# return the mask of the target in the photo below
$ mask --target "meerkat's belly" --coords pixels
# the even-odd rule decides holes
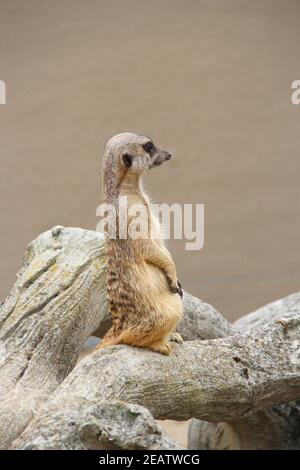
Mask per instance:
[[[149,311],[155,311],[157,315],[171,316],[176,324],[179,321],[182,315],[182,303],[179,295],[171,292],[164,273],[158,268],[145,262],[131,266],[130,273],[131,285],[136,291],[137,295],[136,300],[149,307]]]

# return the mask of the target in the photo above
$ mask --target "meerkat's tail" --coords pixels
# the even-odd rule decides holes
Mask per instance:
[[[102,349],[106,347],[112,346],[118,344],[113,341],[106,341],[102,340],[96,347],[95,350]]]
[[[140,345],[137,343],[141,342],[140,336],[131,332],[131,330],[125,330],[121,331],[118,335],[115,335],[113,331],[109,330],[103,338],[101,342],[96,346],[96,350],[105,348],[110,346],[122,344],[135,345]]]
[[[113,332],[110,329],[103,338],[101,342],[96,346],[96,350],[115,345],[120,344],[119,337],[114,336]]]

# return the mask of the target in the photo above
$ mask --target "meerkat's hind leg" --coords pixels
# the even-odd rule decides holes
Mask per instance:
[[[169,355],[171,351],[171,346],[169,342],[164,339],[159,341],[151,343],[145,346],[145,348],[164,355]]]
[[[180,344],[184,344],[182,343],[184,342],[182,337],[181,336],[178,332],[172,332],[171,334],[170,332],[169,339],[170,341],[175,342]]]

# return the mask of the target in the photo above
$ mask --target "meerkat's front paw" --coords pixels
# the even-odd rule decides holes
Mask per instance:
[[[167,281],[168,281],[171,292],[181,295],[180,296],[182,299],[183,293],[181,287],[181,285],[177,279],[175,282],[168,276],[167,277]]]
[[[172,332],[174,333],[171,333],[169,337],[170,341],[175,342],[181,344],[183,343],[183,340],[180,334],[176,332]]]

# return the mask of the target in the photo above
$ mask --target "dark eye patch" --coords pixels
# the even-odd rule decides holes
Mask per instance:
[[[145,152],[149,153],[151,156],[155,150],[155,148],[154,144],[150,141],[147,142],[142,146]]]
[[[128,168],[132,166],[132,156],[127,153],[126,153],[122,155],[123,162],[125,166],[126,167]]]

